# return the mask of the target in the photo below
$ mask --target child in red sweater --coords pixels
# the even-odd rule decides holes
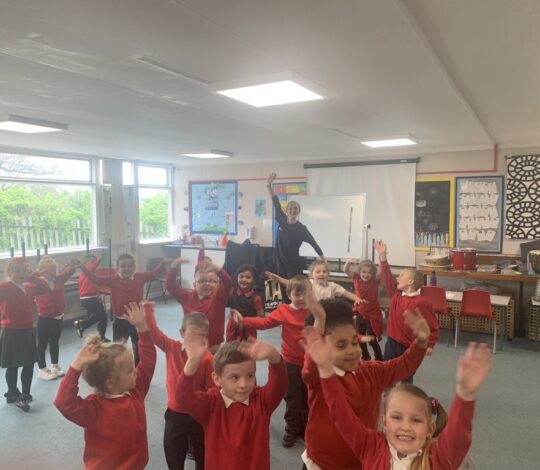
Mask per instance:
[[[85,330],[96,323],[98,324],[97,329],[102,338],[105,342],[109,341],[105,336],[107,325],[107,315],[104,306],[99,297],[98,287],[89,279],[84,272],[81,272],[79,279],[79,296],[82,306],[86,309],[90,316],[89,318],[82,320],[78,320],[74,322],[75,332],[82,339]],[[87,270],[94,274],[100,264],[102,258],[92,254],[86,254],[83,259],[83,263]]]
[[[256,277],[256,269],[252,265],[244,264],[239,267],[236,273],[237,287],[232,291],[228,301],[228,307],[237,311],[244,317],[264,317],[264,309],[261,297],[253,290]],[[226,336],[226,341],[231,341],[235,340],[240,341],[250,338],[257,338],[257,333],[255,329],[251,328],[246,328],[238,324],[231,314],[227,325]]]
[[[113,341],[125,341],[129,338],[131,339],[136,366],[139,360],[137,343],[138,337],[136,329],[124,318],[125,312],[125,307],[131,303],[137,303],[142,301],[144,297],[144,289],[145,283],[158,277],[165,265],[166,261],[162,260],[152,272],[136,272],[136,266],[134,257],[129,254],[122,254],[117,259],[117,274],[105,276],[97,276],[86,268],[80,261],[76,262],[83,272],[90,280],[96,284],[110,287],[111,291],[111,300],[113,313],[115,318],[113,324]]]
[[[225,310],[232,285],[232,281],[228,273],[223,269],[207,261],[199,262],[194,277],[194,290],[187,290],[177,284],[178,267],[182,264],[190,261],[180,258],[173,260],[167,275],[166,286],[169,293],[181,304],[184,315],[194,312],[201,312],[209,319],[210,327],[208,338],[211,352],[215,352],[224,339],[225,319]]]
[[[388,360],[398,357],[405,352],[414,339],[409,328],[405,327],[403,312],[407,310],[418,310],[424,317],[430,326],[431,334],[425,356],[430,356],[437,341],[439,330],[437,318],[433,312],[432,302],[420,295],[420,290],[424,279],[422,273],[413,268],[406,268],[401,271],[396,280],[392,274],[387,258],[387,246],[381,241],[375,241],[375,248],[379,255],[381,276],[390,300],[387,328],[387,340],[385,345],[384,360]],[[413,375],[404,381],[412,383]]]
[[[37,335],[38,364],[39,368],[38,377],[44,380],[52,380],[65,375],[58,363],[59,357],[59,341],[62,331],[64,310],[66,303],[64,289],[64,285],[72,276],[76,268],[71,263],[64,266],[61,273],[57,275],[57,264],[51,256],[45,256],[38,262],[38,269],[48,288],[47,293],[34,297],[38,310]],[[51,370],[46,367],[45,353],[48,345],[51,361]]]
[[[270,470],[269,431],[271,415],[282,399],[287,387],[287,376],[283,361],[277,350],[270,344],[257,340],[240,343],[235,341],[223,344],[215,354],[213,379],[220,389],[211,389],[205,392],[195,390],[195,375],[208,351],[208,339],[203,335],[190,335],[184,339],[188,358],[184,370],[178,381],[176,398],[204,428],[205,436],[205,460],[207,469],[234,470]],[[268,360],[269,366],[267,385],[261,387],[256,385],[256,361]]]
[[[361,299],[355,306],[357,329],[362,335],[375,336],[369,343],[373,351],[375,360],[383,361],[383,357],[379,342],[381,341],[383,333],[383,317],[378,297],[379,283],[376,277],[377,269],[373,262],[369,260],[364,260],[358,263],[352,260],[347,260],[343,270],[351,279],[352,277],[356,295]],[[370,360],[371,358],[366,344],[361,344],[362,354],[362,360]],[[358,271],[352,271],[352,264],[358,264]]]
[[[278,326],[282,326],[282,345],[281,350],[285,363],[289,380],[289,384],[285,398],[286,406],[285,419],[286,425],[282,445],[287,448],[293,446],[297,437],[304,438],[308,415],[308,409],[307,390],[301,376],[302,367],[304,359],[304,352],[301,343],[305,321],[309,314],[308,305],[320,306],[313,297],[309,281],[305,276],[295,276],[287,283],[287,294],[291,300],[291,304],[281,304],[265,318],[243,318],[239,312],[235,311],[230,312],[238,323],[246,328],[253,328],[257,330],[271,329]]]
[[[6,269],[6,276],[10,281],[0,283],[0,367],[6,368],[6,380],[8,389],[5,395],[7,403],[13,403],[22,410],[27,412],[30,408],[29,403],[32,399],[30,392],[33,375],[33,370],[37,357],[36,343],[33,328],[33,296],[47,292],[47,285],[35,274],[31,274],[28,264],[24,258],[12,258],[8,263]],[[19,367],[22,367],[21,378],[22,392],[17,388],[18,372]]]
[[[345,393],[333,370],[333,353],[328,340],[322,338],[314,329],[306,330],[306,350],[318,367],[324,395],[328,405],[331,419],[364,468],[372,470],[389,470],[393,468],[428,470],[457,470],[463,461],[471,445],[472,425],[476,395],[488,374],[492,364],[491,352],[487,345],[470,343],[465,355],[458,361],[456,394],[448,420],[444,409],[435,399],[428,397],[426,393],[412,384],[401,384],[393,388],[385,398],[382,418],[383,432],[369,429],[356,416],[347,401]],[[433,422],[432,415],[436,418]]]
[[[85,448],[83,458],[86,469],[105,470],[141,470],[145,468],[149,460],[144,399],[148,391],[156,363],[156,351],[148,332],[144,318],[144,308],[153,308],[152,304],[140,305],[132,302],[126,309],[125,319],[135,328],[140,337],[140,362],[135,369],[133,353],[123,343],[102,343],[99,334],[94,334],[87,339],[87,345],[80,350],[60,385],[54,404],[67,419],[84,428]],[[95,392],[83,399],[78,394],[78,381],[81,373],[90,386],[95,387]]]
[[[204,470],[204,433],[200,424],[194,420],[183,403],[176,400],[176,391],[178,379],[182,373],[187,359],[187,355],[184,345],[179,341],[166,336],[158,327],[153,311],[149,310],[146,313],[146,322],[150,336],[156,346],[166,353],[166,371],[167,409],[165,413],[164,448],[167,464],[170,469],[184,468],[184,464],[188,448],[188,438],[192,443],[196,470]],[[209,324],[208,320],[203,314],[195,312],[184,316],[180,333],[182,338],[192,335],[208,336]],[[208,351],[203,358],[194,378],[194,386],[196,391],[206,391],[211,388],[215,387],[212,377],[213,367],[213,355]]]
[[[427,322],[419,313],[407,312],[406,323],[416,339],[408,350],[400,357],[391,361],[360,361],[360,349],[351,306],[343,301],[327,299],[321,302],[323,310],[311,309],[315,316],[320,315],[319,324],[324,326],[324,331],[332,350],[333,366],[338,380],[355,415],[370,429],[375,429],[383,391],[395,383],[411,375],[420,365],[424,356],[430,331]],[[306,450],[302,456],[307,468],[334,469],[349,470],[358,469],[357,459],[330,419],[327,405],[323,395],[321,382],[316,365],[306,353],[302,377],[308,388],[309,406],[309,416],[306,434]]]

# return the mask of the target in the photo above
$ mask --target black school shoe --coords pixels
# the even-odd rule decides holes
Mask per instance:
[[[13,392],[6,392],[4,395],[5,399],[6,397],[6,402],[9,404],[15,403],[20,396],[21,394],[20,390],[18,388]]]
[[[27,413],[30,409],[29,403],[31,400],[31,396],[28,394],[21,394],[18,398],[15,403],[15,407],[16,406]]]
[[[80,325],[80,321],[76,320],[74,323],[75,331],[77,335],[79,338],[83,338],[83,336],[84,328],[83,330],[81,323]]]
[[[293,446],[296,440],[297,436],[298,435],[294,433],[290,433],[286,432],[283,437],[282,442],[282,446],[286,448],[289,448]]]

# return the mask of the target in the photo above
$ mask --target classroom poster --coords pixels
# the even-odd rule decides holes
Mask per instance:
[[[461,248],[474,248],[481,252],[489,252],[500,253],[502,249],[502,232],[504,189],[504,177],[500,176],[488,177],[456,177],[456,247]]]
[[[415,247],[417,251],[426,251],[430,250],[432,246],[443,246],[454,247],[455,189],[455,181],[454,177],[448,177],[446,178],[420,178],[415,181]]]
[[[191,234],[223,234],[226,230],[228,234],[237,235],[237,182],[223,181],[214,181],[210,182],[189,182],[190,220]]]

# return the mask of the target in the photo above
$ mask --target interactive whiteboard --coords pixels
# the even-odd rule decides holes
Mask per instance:
[[[364,231],[365,193],[345,196],[320,196],[296,195],[289,199],[298,201],[301,207],[300,220],[309,230],[321,248],[326,258],[362,258],[364,254]],[[318,256],[311,246],[305,243],[300,247],[300,256]]]

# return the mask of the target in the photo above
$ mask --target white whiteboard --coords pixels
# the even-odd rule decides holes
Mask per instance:
[[[327,258],[362,258],[364,250],[363,230],[365,206],[365,194],[356,194],[345,196],[305,196],[295,195],[289,199],[297,201],[301,207],[300,220],[308,229],[313,236]],[[300,249],[300,256],[318,256],[310,245],[303,243]]]

